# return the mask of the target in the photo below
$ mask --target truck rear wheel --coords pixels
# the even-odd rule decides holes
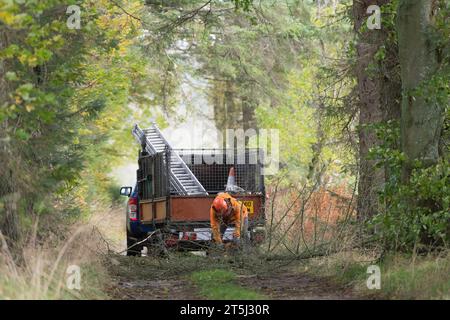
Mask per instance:
[[[129,256],[141,256],[141,252],[143,248],[142,245],[138,245],[134,246],[138,241],[134,239],[127,236],[127,251],[126,255]]]
[[[160,232],[159,232],[147,248],[148,248],[148,255],[154,256],[157,257],[167,257],[169,253],[167,247],[165,243],[165,236]]]

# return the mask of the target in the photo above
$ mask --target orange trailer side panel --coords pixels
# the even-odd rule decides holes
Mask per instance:
[[[183,221],[209,221],[209,213],[210,207],[214,198],[213,196],[205,197],[206,196],[196,197],[188,196],[190,197],[171,197],[170,201],[171,201],[170,205],[171,209],[170,219],[172,222]],[[256,218],[259,215],[262,208],[262,196],[239,196],[235,198],[240,201],[251,201],[253,204],[253,213],[249,214],[250,219]]]
[[[157,220],[162,220],[166,219],[167,214],[166,205],[166,200],[161,200],[157,201],[144,201],[140,203],[141,221],[144,222],[149,222],[153,221],[153,217]]]
[[[161,220],[166,218],[166,201],[158,201],[160,202],[156,202],[156,218],[157,220]]]
[[[140,203],[140,207],[141,219],[143,221],[152,221],[153,219],[153,203],[151,202],[147,202],[145,203]]]

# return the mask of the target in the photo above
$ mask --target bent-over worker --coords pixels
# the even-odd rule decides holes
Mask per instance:
[[[241,202],[232,197],[229,193],[224,192],[218,194],[211,205],[210,212],[210,220],[212,231],[213,241],[218,244],[223,244],[222,238],[228,226],[234,223],[235,227],[233,235],[233,242],[238,245],[240,244],[241,234],[242,232],[246,236],[248,228],[248,211],[245,205]]]

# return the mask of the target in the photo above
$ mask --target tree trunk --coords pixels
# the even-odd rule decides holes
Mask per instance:
[[[379,209],[378,192],[381,188],[384,181],[384,169],[380,168],[375,168],[375,161],[368,159],[369,150],[374,147],[380,144],[373,127],[366,127],[369,125],[379,124],[385,119],[387,106],[385,103],[385,90],[390,86],[386,86],[385,82],[390,80],[385,79],[378,70],[369,70],[370,66],[377,65],[374,56],[386,40],[387,34],[383,27],[379,30],[370,30],[364,25],[368,17],[367,8],[371,5],[376,5],[381,6],[391,1],[389,0],[362,0],[353,2],[354,28],[358,35],[356,72],[358,85],[359,115],[359,174],[358,197],[358,216],[363,220],[372,216],[377,213]]]
[[[255,98],[253,88],[251,88],[249,94],[242,96],[241,95],[242,113],[242,126],[245,133],[247,130],[252,129],[256,132],[258,131],[258,127],[255,115],[255,111],[257,107],[258,103]],[[245,145],[247,148],[251,139],[245,139]]]
[[[439,139],[441,132],[443,120],[443,108],[433,96],[427,95],[423,87],[426,83],[433,76],[437,69],[437,52],[433,41],[430,36],[430,27],[433,22],[433,9],[435,1],[431,0],[399,0],[397,26],[402,85],[401,124],[401,146],[406,158],[402,177],[404,182],[408,181],[415,160],[420,160],[427,166],[437,162],[439,155]]]
[[[257,106],[257,105],[252,99],[254,98],[250,97],[242,97],[241,102],[242,100],[242,123],[244,131],[248,130],[249,129],[253,129],[257,130],[257,125],[255,117],[255,110]]]

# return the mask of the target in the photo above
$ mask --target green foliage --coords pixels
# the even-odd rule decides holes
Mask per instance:
[[[245,11],[249,11],[252,4],[253,4],[253,0],[233,0],[235,5],[236,9],[243,9]]]
[[[388,178],[380,195],[381,202],[385,204],[385,209],[374,217],[369,223],[369,228],[374,230],[375,236],[380,238],[387,249],[395,249],[408,250],[424,246],[447,246],[449,241],[450,222],[450,192],[449,188],[450,182],[450,165],[448,159],[442,157],[437,164],[426,167],[419,159],[414,162],[415,167],[408,182],[403,182],[401,178],[403,164],[406,158],[395,146],[399,138],[398,122],[390,122],[383,125],[378,125],[377,130],[378,138],[384,142],[378,147],[371,150],[371,158],[378,160],[378,166],[384,166],[389,174]]]
[[[203,80],[207,79],[208,86],[205,92],[214,111],[214,123],[219,130],[242,128],[269,128],[278,129],[280,134],[280,153],[282,165],[289,168],[291,182],[308,177],[318,180],[325,166],[327,174],[336,176],[335,182],[340,182],[349,176],[341,173],[355,161],[350,149],[342,138],[341,129],[349,120],[341,115],[346,102],[342,98],[348,94],[353,83],[332,74],[340,60],[350,35],[351,26],[348,20],[340,21],[342,13],[349,1],[340,2],[334,13],[331,5],[324,8],[323,16],[318,16],[316,3],[291,0],[283,2],[262,1],[253,7],[250,1],[236,1],[235,6],[245,10],[229,10],[231,2],[212,1],[208,10],[196,11],[205,1],[181,2],[178,8],[171,2],[161,7],[153,3],[145,18],[145,22],[151,32],[144,39],[143,46],[147,55],[152,57],[152,75],[157,80],[150,84],[154,96],[149,103],[161,107],[172,118],[175,105],[191,103],[181,93],[181,80],[187,73]],[[191,12],[196,12],[190,19],[182,19]],[[337,21],[329,25],[330,16]],[[329,117],[331,108],[336,111]]]
[[[386,248],[408,250],[420,247],[447,246],[450,237],[449,178],[449,162],[448,153],[449,129],[448,125],[449,117],[450,76],[449,67],[450,58],[448,16],[450,6],[443,1],[436,1],[436,7],[435,20],[429,31],[428,38],[434,42],[437,49],[439,66],[433,74],[410,92],[412,99],[424,99],[426,106],[441,106],[443,127],[436,128],[439,135],[439,159],[407,159],[406,155],[401,151],[404,146],[400,146],[400,126],[398,121],[390,121],[380,124],[372,125],[371,129],[377,131],[377,139],[382,142],[371,150],[371,158],[378,161],[377,166],[385,169],[386,175],[386,181],[380,194],[380,200],[384,205],[384,209],[379,212],[370,223],[370,227],[383,241]],[[386,61],[385,48],[397,47],[397,37],[395,24],[397,1],[392,1],[389,5],[382,7],[386,14],[383,21],[390,31],[386,44],[376,54],[385,69],[389,71],[392,77],[397,76],[393,73],[399,61]]]
[[[111,180],[108,175],[113,164],[129,152],[129,137],[123,133],[129,131],[129,125],[125,120],[130,117],[128,103],[140,95],[141,81],[144,77],[144,63],[140,54],[132,45],[137,31],[128,15],[108,1],[86,1],[81,5],[76,1],[45,0],[41,1],[0,1],[0,35],[7,40],[0,49],[1,67],[6,70],[4,79],[0,79],[5,89],[2,93],[0,117],[0,136],[2,169],[0,173],[0,203],[10,193],[20,194],[22,213],[27,214],[65,211],[80,214],[87,212],[90,201],[94,199],[108,199],[108,192]],[[78,4],[82,8],[81,29],[69,29],[66,23],[68,16],[65,9],[72,4]],[[122,5],[129,10],[138,9],[140,5],[138,1],[122,1]],[[89,197],[94,190],[100,194]],[[49,209],[43,211],[42,204]]]

